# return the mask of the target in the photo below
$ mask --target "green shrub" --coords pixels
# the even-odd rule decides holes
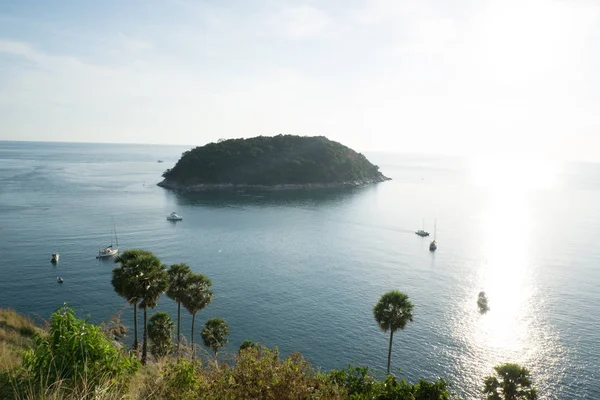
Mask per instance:
[[[43,394],[48,386],[56,384],[63,389],[69,388],[74,390],[84,385],[89,392],[99,385],[117,381],[136,371],[139,365],[137,361],[120,353],[104,335],[99,327],[76,318],[73,310],[65,305],[52,314],[48,334],[35,336],[33,348],[25,352],[23,358],[20,387],[35,392],[37,387]]]
[[[421,379],[417,384],[413,385],[408,383],[403,379],[399,380],[393,375],[388,375],[384,381],[380,381],[369,375],[369,368],[351,365],[346,369],[338,370],[334,370],[329,373],[328,377],[331,382],[339,385],[345,387],[348,392],[349,399],[354,400],[451,400],[448,388],[448,384],[441,378],[437,381],[429,382]]]
[[[167,364],[163,374],[164,378],[164,390],[161,397],[166,400],[182,400],[195,399],[199,398],[201,376],[200,363],[197,361],[190,361],[181,359],[176,362],[171,362]]]

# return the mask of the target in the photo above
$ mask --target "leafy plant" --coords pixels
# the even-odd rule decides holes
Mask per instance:
[[[212,318],[207,320],[201,334],[204,344],[208,347],[212,349],[215,355],[215,363],[216,361],[219,349],[225,345],[228,341],[227,337],[229,334],[229,327],[223,319],[219,318]]]
[[[172,335],[174,327],[174,323],[166,312],[157,312],[150,318],[148,326],[148,335],[151,342],[150,351],[153,356],[157,358],[161,358],[171,354],[173,349]]]
[[[76,318],[72,309],[64,305],[51,315],[48,335],[36,335],[32,349],[25,352],[23,359],[23,379],[26,384],[22,387],[30,387],[36,384],[49,385],[60,381],[62,386],[73,388],[83,384],[92,388],[109,379],[115,379],[124,377],[136,371],[139,363],[134,359],[123,355],[114,347],[98,326]]]
[[[485,378],[483,393],[487,395],[487,400],[537,400],[537,392],[533,385],[529,370],[517,364],[511,363],[506,363],[494,367],[496,375],[492,375]]]

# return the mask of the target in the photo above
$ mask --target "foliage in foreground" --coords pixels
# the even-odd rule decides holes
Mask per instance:
[[[517,364],[510,363],[506,363],[495,367],[496,376],[492,375],[485,378],[483,393],[487,395],[486,400],[537,400],[537,391],[533,388],[529,370]]]
[[[18,378],[18,387],[34,393],[45,393],[48,386],[58,384],[66,390],[76,390],[84,385],[87,390],[92,390],[98,386],[120,380],[138,369],[138,362],[134,359],[120,353],[102,331],[100,327],[76,318],[72,309],[64,306],[56,311],[51,317],[48,334],[37,334],[32,348],[25,352]]]
[[[329,378],[331,382],[345,388],[349,399],[354,400],[451,400],[448,388],[449,384],[441,378],[437,381],[429,382],[421,379],[417,384],[412,385],[408,383],[403,379],[399,380],[393,375],[388,375],[384,381],[379,381],[369,374],[369,368],[357,366],[350,366],[346,369],[336,370],[329,372]]]
[[[442,379],[435,381],[419,380],[415,385],[391,375],[381,381],[373,377],[369,368],[353,366],[325,374],[315,369],[297,353],[281,359],[277,349],[269,349],[259,344],[246,341],[231,364],[222,364],[219,369],[213,362],[202,363],[184,358],[166,357],[142,367],[139,362],[118,351],[99,327],[75,318],[73,310],[63,307],[53,313],[47,333],[32,325],[24,328],[21,333],[25,338],[32,332],[43,332],[36,335],[31,349],[27,351],[20,366],[0,364],[0,398],[63,400],[87,399],[92,400],[226,399],[337,400],[449,400],[454,398],[449,392],[449,384]],[[503,364],[495,368],[496,374],[485,379],[485,394],[489,400],[533,400],[537,398],[528,370],[515,364]],[[0,360],[7,348],[5,342],[0,342]],[[2,314],[0,309],[0,335],[5,331],[7,324],[2,325]]]

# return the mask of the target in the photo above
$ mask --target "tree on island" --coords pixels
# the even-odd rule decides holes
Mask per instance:
[[[189,277],[187,293],[182,299],[182,303],[184,307],[192,316],[191,338],[192,354],[193,359],[195,355],[194,342],[194,330],[196,313],[206,307],[211,301],[214,294],[210,289],[213,283],[205,276],[201,274],[193,274]]]
[[[218,363],[217,358],[219,349],[225,345],[228,341],[227,337],[229,334],[229,328],[227,323],[222,318],[212,318],[206,321],[204,328],[201,333],[202,338],[205,345],[213,350],[215,358],[215,363],[218,369]]]
[[[139,295],[139,308],[144,310],[144,327],[142,351],[142,364],[146,364],[147,354],[148,331],[147,328],[147,309],[156,307],[160,295],[165,292],[168,286],[168,276],[165,267],[157,256],[151,253],[139,257],[137,260],[139,267],[139,274],[136,276],[134,284],[137,288]]]
[[[137,307],[139,300],[139,294],[137,291],[137,287],[134,283],[139,272],[139,263],[136,261],[141,257],[152,253],[139,249],[130,249],[125,251],[115,259],[115,263],[120,263],[120,267],[113,269],[112,279],[111,282],[115,292],[133,306],[134,316],[133,314],[134,324],[134,336],[133,349],[137,352],[139,344],[138,341],[138,328]]]
[[[375,319],[383,332],[390,331],[389,348],[388,352],[387,373],[389,376],[390,372],[391,355],[393,335],[396,330],[400,329],[404,329],[408,321],[413,321],[412,311],[414,306],[409,300],[407,295],[397,290],[393,290],[385,293],[374,307],[373,311]]]
[[[532,382],[529,370],[517,364],[511,363],[506,363],[494,367],[497,376],[492,375],[485,378],[483,393],[487,395],[486,400],[537,400],[537,390],[532,386]]]
[[[192,274],[190,267],[183,263],[171,265],[168,271],[169,281],[169,287],[166,294],[177,303],[177,355],[179,358],[180,352],[180,334],[181,312],[181,304],[188,291],[189,285],[189,279]]]
[[[172,335],[174,327],[174,324],[168,313],[159,311],[150,318],[148,326],[148,335],[151,342],[150,353],[156,358],[164,357],[170,354],[173,350]]]

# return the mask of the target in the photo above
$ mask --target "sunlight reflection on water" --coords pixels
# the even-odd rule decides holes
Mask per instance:
[[[480,260],[468,300],[463,303],[460,312],[471,315],[468,322],[463,318],[454,319],[453,333],[464,346],[463,353],[458,357],[461,369],[469,372],[474,387],[481,387],[482,378],[492,373],[494,366],[506,362],[516,362],[528,367],[536,377],[536,385],[549,396],[540,398],[560,398],[559,393],[552,393],[550,388],[553,383],[547,370],[540,370],[541,359],[546,366],[559,364],[559,360],[568,356],[547,321],[540,318],[540,308],[544,307],[536,279],[540,272],[531,257],[532,235],[530,196],[533,191],[548,188],[555,184],[555,169],[543,164],[518,162],[514,165],[480,160],[475,166],[472,177],[474,185],[485,186],[487,194],[487,209],[479,219],[484,257]],[[488,298],[490,310],[484,313],[479,312],[476,302],[479,291],[484,291]],[[480,397],[476,391],[471,396]]]

